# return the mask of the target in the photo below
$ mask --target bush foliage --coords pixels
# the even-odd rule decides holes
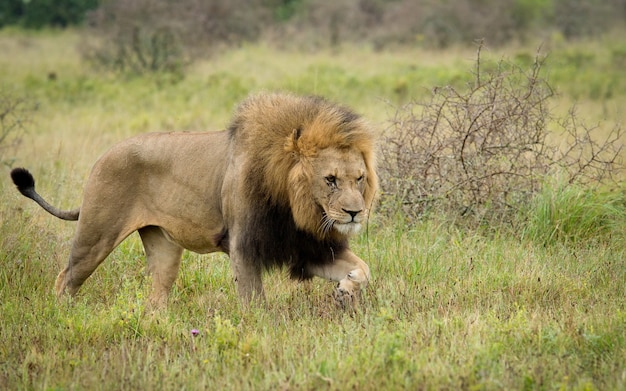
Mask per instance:
[[[626,0],[466,0],[441,2],[426,0],[338,0],[330,2],[323,0],[209,0],[183,0],[175,2],[164,0],[112,0],[103,3],[87,17],[92,39],[84,52],[88,58],[108,68],[136,72],[178,69],[184,64],[198,57],[213,54],[219,47],[264,39],[279,47],[289,47],[312,50],[322,47],[332,47],[347,43],[367,44],[377,49],[402,45],[441,48],[460,43],[467,44],[483,38],[492,46],[503,45],[515,40],[525,40],[527,36],[558,31],[565,39],[600,34],[617,25],[621,25],[626,15]]]
[[[28,27],[58,26],[62,27],[82,22],[86,12],[95,8],[100,16],[95,26],[106,31],[118,22],[120,28],[127,24],[129,18],[135,19],[135,24],[147,29],[152,22],[176,24],[177,39],[190,39],[189,45],[205,40],[209,42],[226,41],[231,43],[244,39],[256,39],[260,32],[274,36],[278,44],[334,45],[347,41],[369,41],[380,47],[400,43],[443,47],[458,42],[470,42],[475,39],[486,38],[490,45],[504,44],[513,39],[524,39],[529,32],[556,29],[567,38],[595,35],[623,22],[626,11],[626,0],[461,0],[457,1],[409,0],[337,0],[330,2],[323,0],[211,0],[207,1],[193,0],[172,1],[162,0],[112,0],[108,1],[90,0],[5,0],[0,5],[0,26],[18,24]],[[102,14],[114,17],[115,21],[102,19]]]
[[[3,0],[0,4],[0,27],[17,24],[27,28],[40,28],[48,26],[57,27],[64,27],[81,23],[87,11],[96,8],[99,4],[99,0],[32,0],[28,1],[22,0]]]
[[[556,118],[550,111],[548,103],[553,94],[553,89],[542,75],[543,58],[538,55],[528,69],[503,60],[494,63],[482,62],[480,46],[475,60],[474,79],[464,90],[448,86],[433,89],[431,101],[425,103],[413,102],[398,108],[381,144],[381,173],[383,192],[383,211],[394,214],[399,209],[412,220],[433,209],[471,218],[476,222],[509,219],[531,200],[543,187],[545,178],[551,174],[560,174],[567,183],[600,183],[613,179],[621,168],[622,130],[618,125],[600,140],[594,133],[595,128],[587,126],[577,118],[574,109],[564,118]],[[553,143],[550,135],[556,131],[562,133],[559,144]],[[558,129],[550,129],[555,123]]]
[[[92,35],[83,45],[83,54],[91,62],[108,69],[134,73],[161,71],[179,72],[185,64],[200,56],[204,56],[225,45],[235,45],[244,40],[251,40],[258,36],[266,10],[261,6],[262,0],[247,1],[243,0],[215,1],[187,0],[176,2],[161,0],[115,0],[104,4],[95,11],[88,14],[88,21]]]

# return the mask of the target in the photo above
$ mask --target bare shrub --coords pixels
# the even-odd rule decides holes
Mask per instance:
[[[7,165],[11,167],[14,159],[10,158],[10,153],[16,149],[21,143],[22,137],[31,118],[33,112],[37,106],[26,98],[18,96],[6,89],[0,89],[0,163]]]
[[[208,56],[225,45],[235,45],[243,41],[256,39],[269,13],[261,0],[248,1],[244,0],[184,0],[180,1],[156,0],[115,0],[104,3],[95,11],[88,14],[88,24],[90,33],[83,44],[82,52],[85,59],[98,66],[124,72],[137,73],[161,71],[180,72],[184,66],[196,58]]]
[[[503,60],[491,65],[481,61],[481,45],[478,50],[473,71],[473,81],[463,91],[450,87],[434,88],[431,102],[423,103],[413,102],[397,109],[384,136],[381,152],[382,210],[393,214],[399,209],[412,220],[433,209],[471,218],[477,223],[484,220],[507,219],[541,189],[547,175],[558,172],[569,182],[597,182],[611,179],[621,167],[620,157],[622,132],[620,127],[613,128],[605,139],[598,140],[595,136],[596,127],[588,127],[578,120],[573,109],[565,119],[554,118],[547,103],[554,94],[547,80],[541,75],[545,59],[537,55],[529,70]],[[554,133],[561,133],[561,145],[551,141]]]
[[[158,0],[119,0],[104,3],[95,11],[88,15],[89,34],[83,43],[82,50],[83,57],[96,66],[123,72],[141,73],[145,71],[179,71],[184,62],[182,44],[179,40],[182,34],[179,22],[166,16],[172,14],[172,3]]]

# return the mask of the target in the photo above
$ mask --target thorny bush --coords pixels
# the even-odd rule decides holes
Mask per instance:
[[[471,81],[463,91],[449,86],[433,89],[431,101],[425,103],[413,102],[398,108],[385,132],[381,145],[381,182],[382,186],[381,209],[386,214],[401,212],[411,221],[432,211],[443,212],[455,218],[461,217],[469,223],[491,222],[508,220],[540,190],[546,177],[557,173],[570,183],[597,183],[614,179],[621,166],[620,158],[622,130],[618,125],[609,131],[607,136],[600,138],[596,136],[597,127],[589,127],[579,121],[573,107],[565,118],[557,118],[550,113],[549,101],[554,95],[553,89],[542,75],[546,57],[537,54],[529,70],[504,60],[488,64],[481,59],[482,42],[478,48]]]
[[[20,144],[27,125],[31,120],[32,112],[37,109],[37,105],[26,98],[18,96],[7,88],[0,88],[0,163],[11,166],[14,160],[9,156]]]

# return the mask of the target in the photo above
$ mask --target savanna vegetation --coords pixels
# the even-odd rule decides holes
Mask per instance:
[[[251,2],[254,13],[236,16],[250,31],[215,24],[203,19],[212,29],[189,50],[189,34],[166,7],[139,19],[128,1],[68,3],[86,6],[73,23],[88,23],[84,28],[56,29],[26,30],[25,11],[0,32],[0,387],[4,389],[548,389],[602,390],[626,388],[626,192],[622,168],[626,95],[626,44],[619,23],[625,12],[623,2],[513,1],[518,13],[498,12],[483,2],[341,1],[320,5],[313,1]],[[371,265],[373,278],[357,311],[347,311],[335,305],[330,282],[318,280],[298,284],[279,271],[265,275],[267,304],[246,310],[240,307],[226,256],[186,253],[168,308],[154,314],[147,306],[148,281],[140,238],[131,235],[98,269],[74,299],[55,299],[52,288],[57,274],[65,265],[75,225],[53,218],[17,192],[9,178],[10,167],[27,166],[35,175],[39,192],[55,205],[70,209],[80,204],[83,183],[93,162],[114,143],[141,132],[224,128],[236,103],[250,93],[264,90],[283,90],[320,95],[351,106],[380,128],[382,192],[379,204],[364,233],[353,240],[353,250]],[[503,23],[512,16],[529,18],[507,34],[478,27],[479,16]],[[234,2],[193,2],[218,7],[204,14],[189,6],[187,16],[238,14]],[[363,13],[352,13],[352,24],[333,22],[325,11],[357,6]],[[562,10],[593,5],[584,20]],[[267,29],[255,27],[249,16],[272,22]],[[440,42],[427,34],[442,31],[450,33]],[[451,23],[453,12],[467,20],[465,24]],[[580,24],[565,30],[567,15]],[[597,17],[607,23],[586,24]],[[171,4],[153,0],[138,3]]]

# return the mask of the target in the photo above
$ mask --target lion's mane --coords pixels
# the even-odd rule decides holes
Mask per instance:
[[[298,96],[287,94],[261,94],[249,98],[240,104],[228,129],[232,149],[231,153],[234,158],[245,156],[243,160],[244,205],[240,206],[247,215],[239,251],[254,259],[263,260],[265,267],[287,264],[293,277],[310,278],[304,272],[306,264],[320,264],[332,262],[335,254],[347,247],[347,237],[334,231],[325,231],[320,229],[323,211],[315,202],[312,196],[311,180],[315,174],[311,162],[320,150],[331,147],[339,149],[357,149],[362,156],[367,170],[365,189],[363,195],[366,207],[371,208],[377,191],[376,165],[374,151],[374,135],[367,123],[350,109],[331,103],[320,97]]]

